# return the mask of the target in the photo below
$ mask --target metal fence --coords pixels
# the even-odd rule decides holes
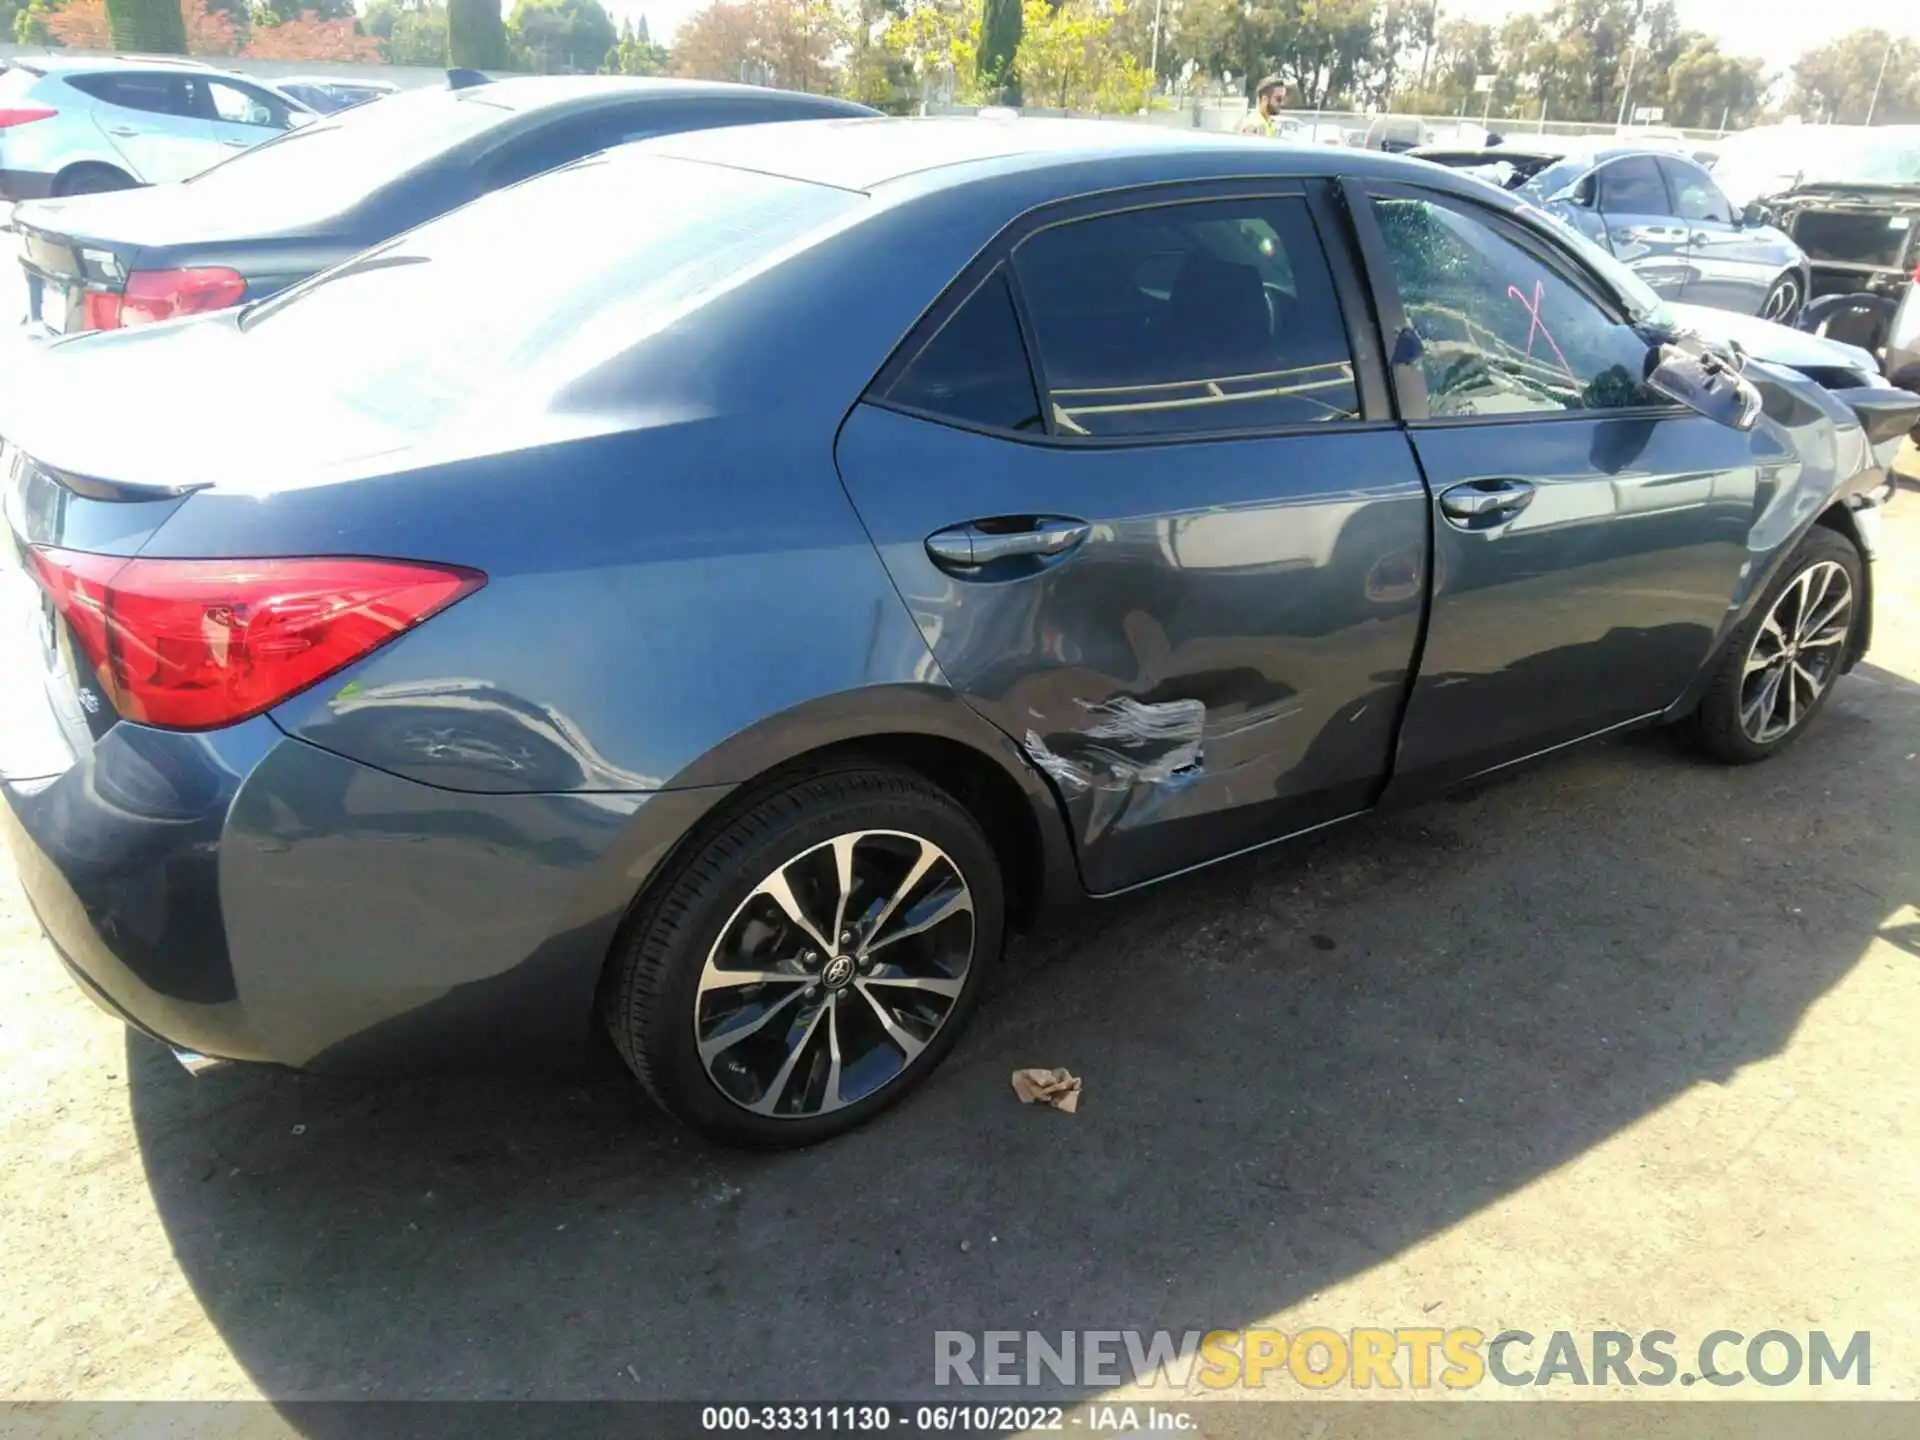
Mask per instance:
[[[1655,129],[1527,118],[1387,114],[1347,111],[1286,110],[1281,116],[1299,123],[1306,137],[1330,143],[1360,144],[1375,131],[1423,144],[1480,143],[1490,132],[1511,140],[1535,135],[1571,140],[1587,137],[1603,138],[1638,133],[1682,137],[1709,143],[1727,133],[1710,129]],[[1235,132],[1248,113],[1247,103],[1236,98],[1211,97],[1164,104],[1139,115],[1115,116],[1040,107],[1021,107],[1017,112],[991,111],[1032,116],[1117,119],[1213,132]],[[924,113],[936,115],[972,115],[992,108],[928,101],[921,107]]]

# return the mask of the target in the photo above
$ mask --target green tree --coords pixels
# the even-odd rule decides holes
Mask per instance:
[[[666,72],[670,58],[667,47],[652,44],[647,37],[647,23],[642,16],[637,30],[630,21],[622,26],[617,44],[607,52],[601,67],[602,73],[619,75],[642,76],[660,75]]]
[[[1679,56],[1662,72],[1665,82],[1665,123],[1685,127],[1713,128],[1745,126],[1757,118],[1767,85],[1761,60],[1724,54],[1712,38],[1695,33]]]
[[[1875,29],[1856,30],[1802,56],[1793,66],[1796,106],[1808,119],[1853,124],[1866,123],[1870,107],[1874,123],[1900,123],[1920,121],[1920,43]]]
[[[497,0],[448,0],[447,11],[448,39],[448,63],[453,66],[485,70],[507,68],[508,52],[506,33]]]
[[[977,76],[982,90],[1001,103],[1020,103],[1016,78],[1018,53],[1022,38],[1023,12],[1021,0],[984,0],[976,64]]]
[[[117,50],[159,54],[185,54],[187,49],[185,24],[178,0],[105,0],[111,42]]]
[[[618,38],[613,22],[598,0],[516,0],[506,26],[511,43],[526,56],[527,67],[539,73],[595,74]]]
[[[1115,34],[1116,23],[1126,12],[1122,3],[1095,5],[1092,0],[1064,0],[1056,7],[1045,0],[1025,0],[1018,65],[1020,91],[1024,104],[1115,113],[1135,112],[1145,106],[1152,79],[1144,63],[1128,53]]]

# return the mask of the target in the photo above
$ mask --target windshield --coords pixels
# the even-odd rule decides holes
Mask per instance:
[[[1798,184],[1884,184],[1920,186],[1920,125],[1880,127],[1784,126],[1739,133],[1726,138],[1713,170],[1724,191],[1738,204],[1788,189]]]
[[[594,157],[482,198],[253,307],[241,317],[247,369],[257,374],[326,374],[329,396],[362,421],[402,435],[420,436],[495,396],[500,410],[522,397],[538,404],[557,384],[630,347],[730,286],[777,261],[865,200],[856,193],[753,172],[631,152]]]
[[[265,229],[344,210],[376,189],[457,144],[512,118],[516,111],[477,96],[475,91],[422,90],[392,97],[388,104],[353,108],[303,126],[253,148],[185,182],[199,205],[238,204]]]

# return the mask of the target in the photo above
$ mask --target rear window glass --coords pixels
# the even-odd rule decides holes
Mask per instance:
[[[364,417],[402,433],[422,435],[496,393],[540,399],[554,384],[624,350],[810,236],[864,201],[859,194],[773,176],[663,157],[628,154],[616,160],[590,160],[489,196],[367,252],[243,313],[247,364],[266,373],[327,374],[331,396]],[[541,255],[564,256],[564,263],[528,263]]]
[[[472,93],[429,90],[394,97],[379,106],[356,107],[299,127],[244,152],[185,182],[199,205],[230,203],[264,229],[307,217],[336,213],[459,143],[514,118],[516,112]]]

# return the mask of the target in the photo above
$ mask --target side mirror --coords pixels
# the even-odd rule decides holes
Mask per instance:
[[[1594,189],[1593,176],[1589,174],[1570,185],[1564,187],[1547,198],[1547,204],[1560,203],[1582,208],[1590,208],[1594,200]]]
[[[1738,224],[1744,228],[1754,228],[1764,226],[1771,223],[1771,213],[1766,206],[1757,201],[1750,201],[1742,208],[1738,216]]]
[[[1764,405],[1759,391],[1727,361],[1711,351],[1694,352],[1665,343],[1649,352],[1646,384],[1650,390],[1740,432],[1753,429]]]

